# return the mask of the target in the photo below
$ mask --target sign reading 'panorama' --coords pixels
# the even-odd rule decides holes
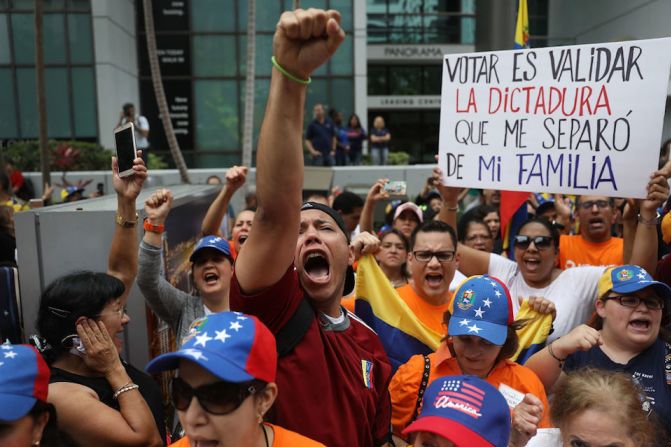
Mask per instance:
[[[439,161],[446,185],[495,189],[580,194],[594,194],[623,197],[645,197],[645,188],[650,174],[657,166],[671,59],[671,38],[526,50],[447,55],[443,60]]]

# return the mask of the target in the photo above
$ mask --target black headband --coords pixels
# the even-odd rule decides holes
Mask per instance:
[[[350,236],[345,227],[344,222],[339,212],[328,206],[315,202],[305,202],[301,207],[301,212],[307,210],[315,209],[323,212],[327,214],[332,218],[343,233],[345,235],[348,242],[350,241]]]

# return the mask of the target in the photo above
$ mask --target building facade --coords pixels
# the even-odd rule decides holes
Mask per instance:
[[[516,0],[301,0],[300,6],[339,9],[347,38],[332,60],[316,72],[308,89],[305,124],[310,120],[312,107],[316,102],[343,112],[346,119],[352,113],[358,114],[367,131],[377,115],[383,117],[392,135],[391,150],[408,152],[411,163],[432,163],[437,152],[440,114],[441,60],[443,54],[512,47]],[[170,161],[155,100],[147,57],[142,0],[44,0],[44,34],[48,127],[49,138],[93,141],[111,149],[114,145],[113,131],[123,104],[131,101],[150,122],[152,151]],[[189,167],[223,167],[240,163],[245,92],[247,0],[153,0],[157,44],[162,74],[173,126]],[[667,36],[671,4],[666,0],[529,0],[531,43],[532,47]],[[38,138],[35,89],[33,0],[0,0],[0,125],[0,142],[5,145],[17,140]],[[272,37],[279,15],[293,5],[293,0],[256,0],[256,57],[254,143],[261,123],[270,82]],[[664,136],[671,137],[671,104],[668,100]]]

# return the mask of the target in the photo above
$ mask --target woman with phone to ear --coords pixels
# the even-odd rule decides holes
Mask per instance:
[[[134,175],[119,178],[117,162],[113,159],[113,182],[118,199],[115,231],[110,249],[108,273],[84,271],[75,272],[54,280],[43,292],[38,312],[37,327],[41,340],[39,346],[51,369],[48,401],[57,408],[60,428],[80,446],[164,446],[165,428],[160,389],[152,378],[121,360],[119,354],[123,346],[123,330],[130,319],[125,310],[125,302],[137,270],[136,248],[137,244],[135,201],[148,174],[139,154],[133,164]]]

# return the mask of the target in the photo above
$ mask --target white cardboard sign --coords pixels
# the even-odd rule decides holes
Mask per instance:
[[[650,173],[657,168],[671,58],[671,38],[509,51],[446,55],[443,61],[443,78],[441,104],[439,161],[446,185],[520,191],[600,195],[643,198]]]

